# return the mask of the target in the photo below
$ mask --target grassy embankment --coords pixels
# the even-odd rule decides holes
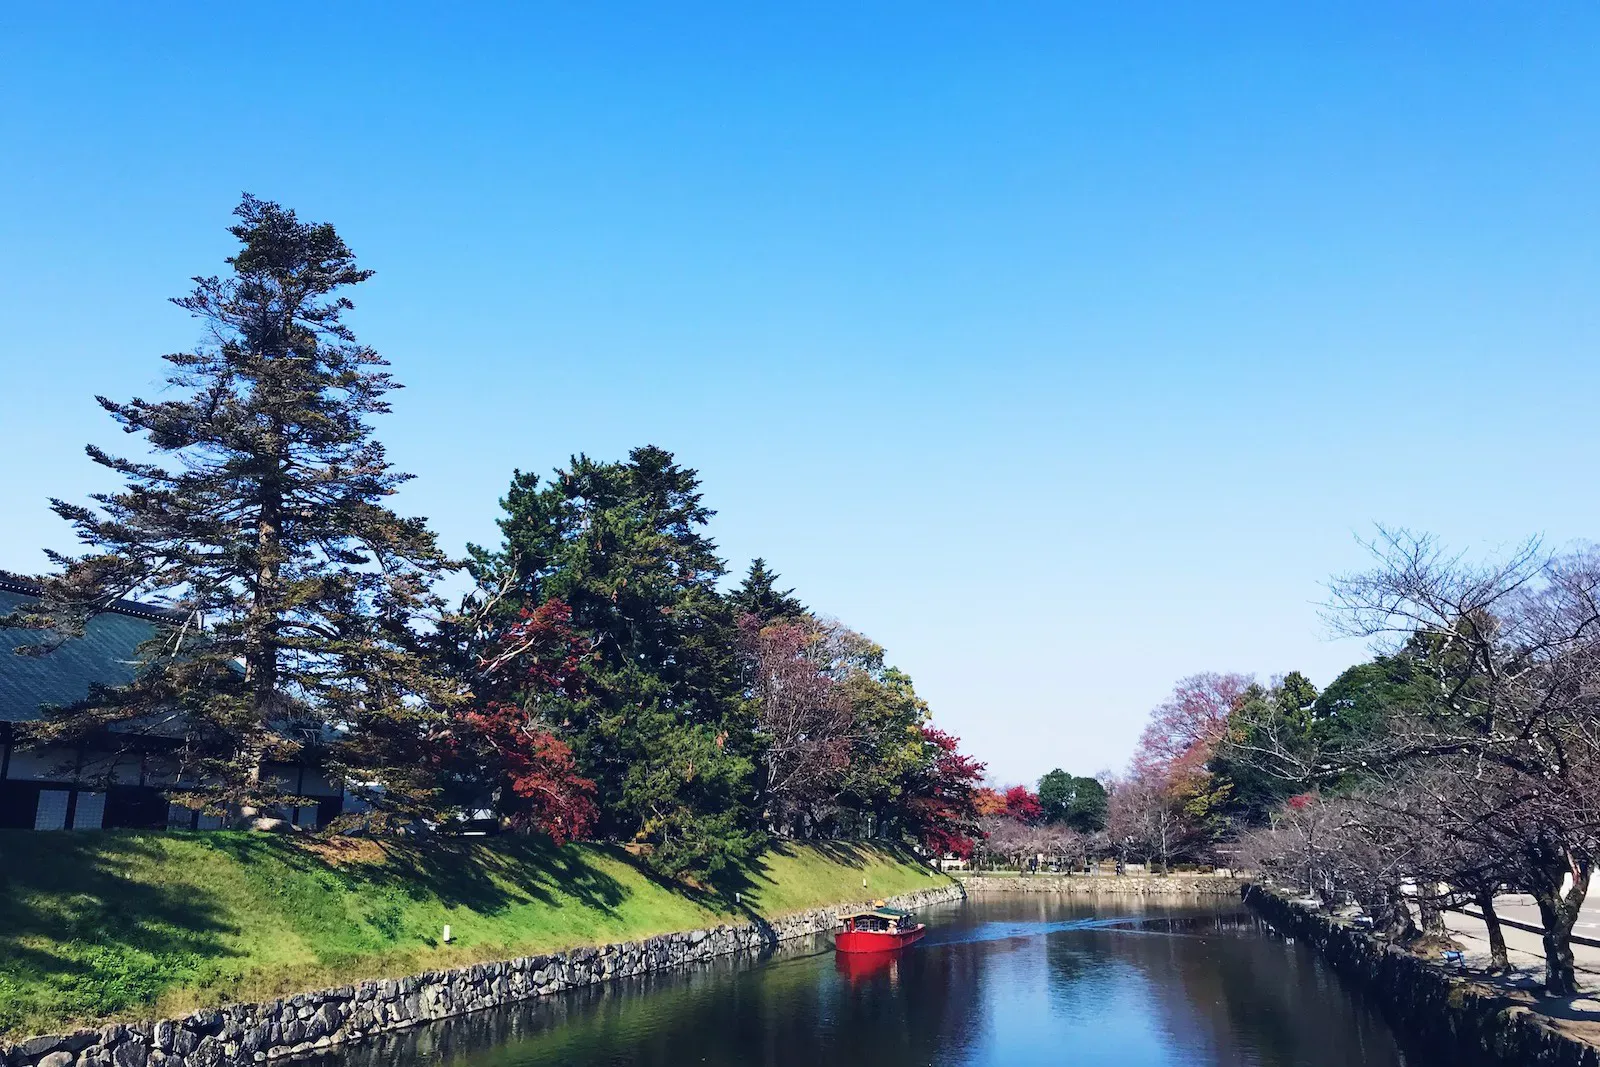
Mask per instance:
[[[264,999],[291,992],[567,947],[612,942],[922,889],[943,882],[907,854],[885,848],[841,844],[780,847],[707,893],[655,880],[620,850],[593,846],[553,847],[521,838],[415,842],[337,841],[324,844],[246,833],[0,832],[0,1035],[19,1036],[107,1018],[174,1015],[203,1004]],[[439,942],[445,923],[452,925],[453,943]]]

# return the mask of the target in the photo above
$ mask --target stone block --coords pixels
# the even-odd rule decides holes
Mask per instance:
[[[84,1028],[76,1030],[61,1037],[61,1048],[65,1051],[77,1053],[97,1044],[106,1044],[101,1039],[101,1030]],[[123,1032],[127,1033],[127,1028],[123,1027]]]
[[[296,1016],[285,1018],[281,1025],[280,1042],[285,1045],[295,1045],[304,1039],[307,1025]]]
[[[250,1028],[242,1034],[238,1044],[240,1049],[248,1053],[253,1053],[265,1047],[271,1040],[271,1025],[263,1023]]]
[[[64,1049],[66,1037],[62,1035],[44,1035],[27,1039],[13,1047],[13,1051],[18,1059],[24,1062],[38,1062],[45,1056]]]
[[[225,1057],[223,1044],[214,1037],[206,1036],[200,1040],[194,1051],[186,1056],[186,1060],[190,1067],[219,1067]]]
[[[141,1041],[129,1039],[122,1042],[115,1047],[112,1052],[112,1060],[115,1067],[146,1067],[148,1056],[148,1047]]]

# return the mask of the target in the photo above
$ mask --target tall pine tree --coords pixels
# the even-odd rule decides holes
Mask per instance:
[[[191,294],[173,301],[204,323],[206,343],[190,352],[169,355],[171,399],[97,400],[128,434],[143,434],[151,459],[130,459],[90,446],[90,458],[125,479],[123,491],[92,497],[98,508],[53,501],[88,551],[78,556],[52,555],[62,572],[45,579],[42,599],[7,622],[72,633],[120,597],[137,597],[170,605],[182,619],[153,642],[135,682],[55,713],[40,732],[54,739],[84,738],[110,724],[177,723],[183,737],[183,781],[203,786],[192,798],[251,814],[287,798],[268,772],[270,762],[295,759],[306,745],[324,746],[334,769],[370,786],[369,796],[403,810],[424,808],[431,788],[423,743],[450,697],[417,654],[417,616],[435,607],[429,588],[445,564],[424,519],[399,517],[385,501],[408,476],[392,470],[367,421],[390,410],[384,396],[396,387],[377,352],[359,343],[342,318],[353,305],[344,292],[369,277],[331,225],[300,222],[291,210],[245,195],[230,231],[240,244],[225,276],[199,277]]]
[[[768,569],[763,558],[758,557],[753,560],[743,581],[728,597],[737,615],[752,615],[763,625],[779,619],[798,619],[807,615],[807,609],[794,595],[795,589],[778,590],[776,585],[781,575]]]

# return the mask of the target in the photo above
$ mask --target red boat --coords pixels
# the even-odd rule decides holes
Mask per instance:
[[[914,922],[910,913],[883,906],[880,901],[873,908],[842,914],[840,918],[842,927],[836,936],[835,947],[839,953],[879,953],[904,947],[921,939],[927,930],[923,924]]]

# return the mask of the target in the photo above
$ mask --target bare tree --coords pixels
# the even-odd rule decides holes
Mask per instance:
[[[840,644],[845,638],[814,618],[782,619],[762,626],[753,614],[743,620],[744,639],[754,666],[754,683],[751,688],[758,701],[757,726],[764,742],[763,766],[769,818],[777,831],[792,835],[798,822],[821,804],[837,796],[850,763],[852,715],[851,703],[838,682]]]
[[[1372,819],[1356,799],[1346,797],[1330,801],[1308,795],[1289,807],[1270,827],[1247,834],[1239,841],[1239,864],[1280,884],[1305,889],[1331,901],[1344,891],[1363,904],[1376,920],[1378,930],[1401,942],[1411,942],[1418,934],[1403,890],[1406,878],[1415,867],[1411,838],[1384,819]]]
[[[1363,832],[1351,837],[1351,854],[1373,848],[1402,860],[1431,919],[1437,899],[1464,887],[1492,914],[1492,893],[1503,883],[1531,892],[1543,918],[1547,992],[1570,996],[1576,989],[1570,938],[1600,846],[1600,565],[1593,550],[1552,557],[1532,540],[1497,562],[1477,564],[1443,551],[1431,537],[1380,529],[1373,570],[1335,579],[1328,616],[1339,631],[1375,640],[1409,664],[1426,683],[1386,713],[1381,730],[1332,752],[1281,734],[1282,723],[1249,723],[1244,746],[1273,772],[1313,785],[1351,777],[1408,785],[1400,792],[1368,790]],[[1376,865],[1391,868],[1391,856]]]
[[[1030,828],[1017,820],[1003,815],[983,817],[980,822],[985,852],[989,855],[1020,868],[1031,847]]]
[[[1136,773],[1115,782],[1108,799],[1108,833],[1120,852],[1124,866],[1130,854],[1139,854],[1149,868],[1152,859],[1159,858],[1162,874],[1169,871],[1172,857],[1191,841],[1193,826],[1183,810],[1182,798],[1172,789],[1172,783],[1156,775]]]

